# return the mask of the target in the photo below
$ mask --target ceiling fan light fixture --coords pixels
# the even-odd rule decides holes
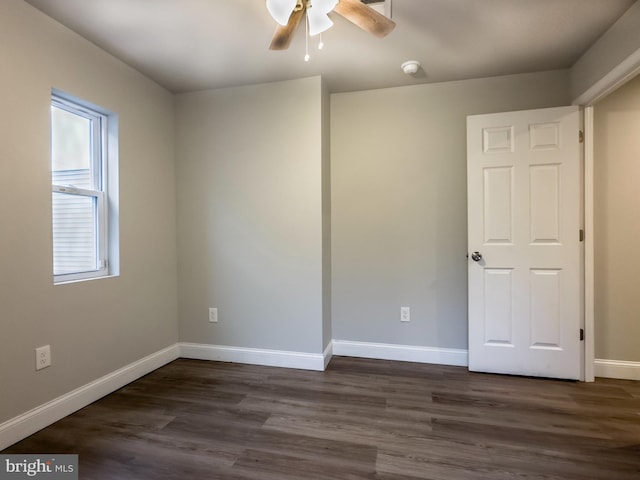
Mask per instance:
[[[266,0],[268,9],[274,18],[278,18],[282,23],[288,13],[289,17],[286,25],[279,23],[273,36],[270,46],[270,50],[286,50],[290,45],[294,34],[300,22],[304,19],[307,30],[307,36],[319,34],[334,26],[329,15],[334,12],[366,31],[380,38],[385,37],[397,26],[394,22],[367,5],[361,0]],[[283,8],[286,2],[287,7]]]
[[[309,35],[314,36],[319,34],[329,29],[333,24],[330,18],[324,13],[320,11],[317,11],[312,8],[307,10],[307,16],[309,24]]]
[[[334,10],[334,9],[338,3],[338,0],[307,0],[308,6],[327,14]]]
[[[269,12],[273,19],[279,24],[286,27],[290,17],[296,6],[298,0],[266,0],[266,5]]]

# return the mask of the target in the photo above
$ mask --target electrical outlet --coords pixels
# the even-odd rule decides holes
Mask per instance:
[[[209,308],[209,322],[212,323],[218,323],[218,313],[217,308]]]
[[[36,359],[36,370],[40,370],[50,366],[51,364],[51,357],[50,344],[45,346],[41,347],[35,349]]]
[[[400,312],[400,321],[403,322],[410,322],[410,307],[401,307]]]

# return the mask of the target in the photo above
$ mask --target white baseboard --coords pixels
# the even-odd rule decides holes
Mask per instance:
[[[179,343],[154,353],[3,423],[0,426],[0,451],[145,375],[178,358],[186,358],[321,371],[325,370],[333,355],[463,366],[467,366],[467,350],[461,350],[344,341],[334,340],[328,344],[324,352],[319,354],[187,343]],[[617,378],[631,378],[640,379],[640,364],[633,364],[635,377],[618,377],[611,375],[599,375]],[[627,369],[630,362],[613,362],[620,368],[619,364],[624,363]]]
[[[331,360],[333,356],[333,343],[334,342],[330,341],[325,350],[323,354],[324,360],[324,369],[325,371],[327,367]]]
[[[61,396],[12,419],[0,425],[0,451],[82,408],[162,366],[180,357],[177,344],[154,353]]]
[[[325,370],[333,355],[388,360],[460,366],[468,366],[468,350],[333,340],[328,345],[322,354],[317,354],[187,343],[178,343],[152,354],[1,424],[0,425],[0,451],[17,442],[149,373],[178,358],[185,358],[250,364],[320,371]],[[640,362],[595,359],[595,375],[601,377],[635,380],[640,381]]]
[[[260,349],[202,344],[186,343],[180,343],[180,358],[227,362],[279,367],[320,371],[325,370],[325,354],[314,354],[310,353]]]
[[[468,351],[460,349],[453,349],[429,347],[423,347],[389,344],[384,344],[360,342],[337,340],[333,340],[333,354],[339,356],[345,356],[387,360],[404,361],[459,366],[468,366]]]
[[[621,361],[601,359],[595,359],[595,367],[594,369],[596,377],[602,377],[618,379],[623,379],[640,381],[640,362]]]

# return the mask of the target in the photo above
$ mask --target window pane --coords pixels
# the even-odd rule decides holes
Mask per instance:
[[[92,135],[92,120],[83,117],[52,105],[51,113],[52,119],[52,184],[94,189],[91,170],[92,147],[91,143]]]
[[[54,275],[92,271],[98,270],[96,238],[96,225],[97,197],[76,195],[53,192],[53,241]]]

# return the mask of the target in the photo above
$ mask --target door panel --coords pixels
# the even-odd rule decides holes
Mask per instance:
[[[561,321],[560,288],[562,284],[562,271],[558,269],[537,270],[533,269],[530,272],[531,323],[531,348],[550,348],[555,349],[562,348],[561,333],[562,328]]]
[[[560,237],[560,180],[560,173],[561,165],[537,165],[530,167],[530,200],[531,210],[530,220],[531,244],[561,244]]]
[[[579,337],[581,325],[581,276],[582,248],[579,239],[581,224],[581,154],[579,141],[580,113],[577,106],[529,111],[472,116],[467,121],[468,151],[468,244],[470,252],[480,252],[483,258],[469,259],[469,369],[476,371],[577,379],[581,376],[581,345]]]
[[[485,344],[505,346],[513,346],[513,310],[512,305],[513,273],[513,269],[485,269],[484,300],[485,310],[484,314],[485,322]]]
[[[513,241],[513,222],[512,207],[513,185],[513,169],[510,167],[498,167],[484,169],[484,236],[485,244],[511,244]]]

